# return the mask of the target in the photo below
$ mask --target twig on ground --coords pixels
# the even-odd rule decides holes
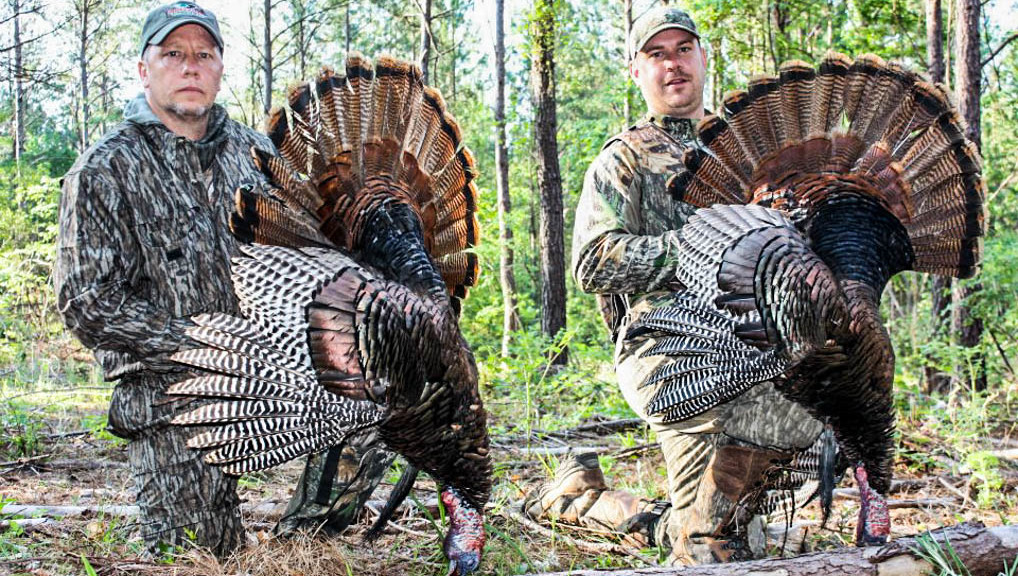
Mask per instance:
[[[945,489],[958,496],[963,500],[963,504],[973,507],[977,506],[969,497],[969,496],[956,487],[951,484],[943,477],[937,477],[938,481]]]
[[[628,448],[620,449],[611,452],[611,456],[618,458],[633,456],[640,456],[646,453],[654,450],[660,447],[660,443],[651,443],[649,444],[644,444]]]
[[[397,531],[409,534],[421,538],[428,538],[432,536],[431,534],[421,532],[410,529],[390,520],[386,524],[386,528],[391,528]],[[376,519],[380,514],[380,512],[366,502],[365,507],[373,513]]]
[[[919,508],[937,506],[945,507],[959,505],[954,498],[918,498],[914,499],[887,499],[887,507],[891,509],[908,508]],[[859,492],[857,488],[834,489],[834,499],[844,499],[859,500]]]
[[[47,439],[59,439],[68,438],[87,435],[93,432],[90,430],[78,430],[76,431],[46,434],[42,436]]]
[[[596,554],[612,553],[617,554],[623,554],[638,559],[646,564],[647,560],[636,551],[619,544],[603,542],[589,542],[573,538],[563,533],[552,530],[534,521],[515,511],[518,505],[504,507],[502,514],[509,519],[531,530],[539,533],[546,537],[564,542],[569,545],[585,552]]]
[[[4,462],[0,462],[0,468],[7,468],[14,469],[23,467],[37,461],[50,457],[52,454],[43,454],[43,455],[21,458],[17,460]]]
[[[11,396],[0,396],[0,401],[7,401],[29,396],[40,394],[65,393],[72,393],[82,391],[112,391],[114,386],[87,386],[67,388],[45,389],[35,390]]]

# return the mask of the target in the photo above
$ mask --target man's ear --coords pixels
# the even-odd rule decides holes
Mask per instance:
[[[635,57],[629,62],[629,72],[631,76],[634,81],[639,81],[639,70],[636,65],[636,61]]]

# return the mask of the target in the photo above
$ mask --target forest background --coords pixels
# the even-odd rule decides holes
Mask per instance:
[[[440,89],[477,159],[482,231],[480,281],[465,303],[462,328],[479,361],[486,398],[494,413],[493,434],[569,427],[591,419],[632,417],[612,378],[610,345],[593,297],[579,293],[568,272],[572,218],[586,168],[606,139],[644,114],[642,99],[628,77],[624,40],[630,22],[659,2],[640,0],[442,0],[266,0],[262,2],[211,0],[201,3],[218,14],[226,39],[226,75],[219,100],[237,121],[259,128],[269,106],[281,103],[289,86],[313,76],[321,65],[341,67],[345,52],[384,53],[423,63],[430,84]],[[883,298],[884,313],[898,356],[896,382],[901,414],[970,414],[975,422],[961,433],[971,440],[990,428],[1009,438],[1018,383],[1018,111],[1018,53],[1014,48],[1018,10],[1012,0],[766,0],[691,0],[682,4],[697,20],[708,57],[707,107],[717,111],[724,93],[792,58],[815,63],[830,49],[853,55],[871,52],[940,78],[957,96],[984,157],[989,225],[982,272],[972,280],[948,282],[910,273],[894,278]],[[95,389],[90,401],[101,407],[110,391],[89,356],[62,327],[55,310],[51,282],[60,180],[80,152],[121,119],[124,102],[140,90],[136,69],[139,29],[153,3],[134,0],[3,0],[0,9],[0,305],[0,426],[0,444],[11,458],[31,456],[29,432],[43,398],[77,401],[76,391]],[[981,462],[991,473],[1005,464],[985,457],[987,445],[970,442],[957,445],[956,460]],[[1000,494],[986,506],[1014,516],[1014,495]],[[504,9],[504,31],[495,24]]]

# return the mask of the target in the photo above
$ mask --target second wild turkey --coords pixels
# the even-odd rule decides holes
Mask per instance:
[[[206,451],[205,460],[233,475],[256,471],[344,443],[352,434],[375,426],[387,448],[405,457],[410,465],[383,515],[385,519],[407,494],[419,468],[437,481],[451,524],[443,546],[453,575],[475,571],[484,545],[483,508],[490,494],[491,472],[485,411],[479,395],[475,359],[459,330],[457,305],[477,276],[478,263],[470,249],[478,240],[473,160],[437,92],[423,85],[418,67],[383,56],[375,62],[351,54],[343,75],[326,69],[316,80],[292,90],[288,105],[273,112],[266,127],[282,158],[255,149],[255,162],[274,184],[270,195],[240,189],[230,229],[251,244],[241,248],[247,257],[235,259],[232,275],[243,318],[214,313],[197,317],[189,337],[206,347],[177,353],[173,359],[209,372],[170,387],[169,394],[217,399],[175,419],[176,424],[206,426],[188,445]]]
[[[674,305],[649,312],[632,325],[628,337],[653,332],[663,339],[648,355],[665,354],[673,358],[642,383],[656,389],[647,411],[671,422],[684,420],[732,400],[766,380],[831,427],[860,487],[861,505],[856,534],[856,545],[883,543],[891,530],[885,498],[892,477],[894,351],[878,310],[881,294],[890,278],[905,269],[967,278],[977,271],[985,229],[984,190],[978,155],[944,89],[895,64],[867,54],[856,59],[833,53],[816,69],[798,60],[782,65],[779,76],[759,78],[724,99],[725,118],[709,116],[698,125],[698,135],[706,149],[690,149],[683,158],[687,170],[673,178],[668,187],[677,198],[701,207],[682,229],[678,280],[684,288],[674,295]]]

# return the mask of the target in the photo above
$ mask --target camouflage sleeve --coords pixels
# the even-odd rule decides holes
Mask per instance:
[[[577,207],[573,240],[573,273],[582,291],[595,293],[641,294],[661,288],[673,282],[677,263],[678,231],[669,230],[659,235],[640,235],[642,177],[637,168],[637,160],[631,148],[619,141],[614,141],[602,151],[587,171],[581,196]]]
[[[183,330],[191,323],[187,318],[176,318],[138,295],[132,287],[139,268],[137,262],[140,251],[129,231],[130,224],[119,212],[113,198],[118,187],[108,175],[98,171],[81,172],[75,169],[65,177],[62,190],[54,281],[59,311],[69,329],[90,349],[111,351],[126,354],[153,370],[180,369],[165,357],[177,349],[187,339]]]

